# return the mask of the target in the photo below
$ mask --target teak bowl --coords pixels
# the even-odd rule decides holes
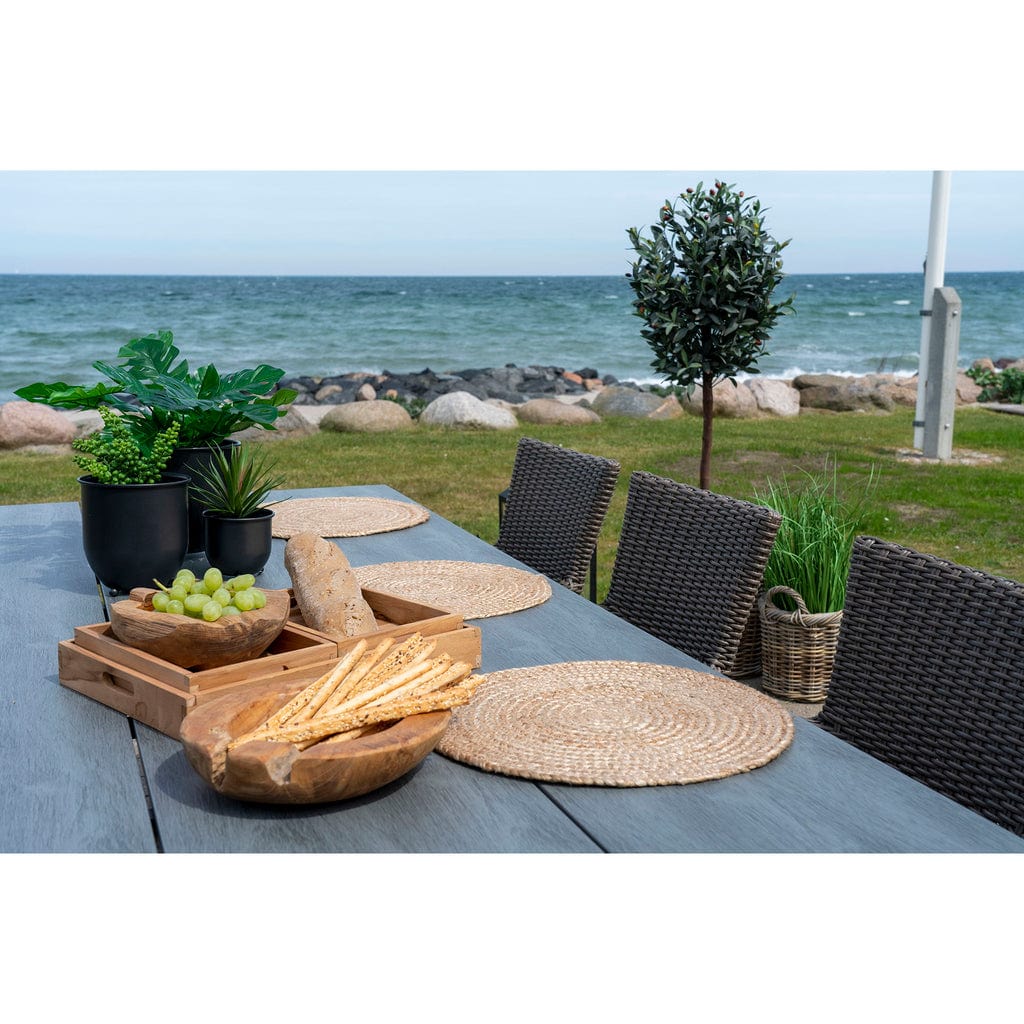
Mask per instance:
[[[441,711],[412,716],[384,726],[380,731],[345,741],[326,740],[300,752],[298,748],[283,742],[251,741],[224,754],[229,741],[257,726],[307,684],[265,681],[200,705],[186,715],[179,734],[188,760],[199,775],[219,793],[244,801],[277,804],[312,804],[349,799],[376,790],[408,773],[434,749],[447,727],[452,713]]]
[[[138,588],[131,592],[131,598],[112,603],[110,607],[110,627],[115,637],[123,643],[185,668],[200,670],[218,667],[256,658],[278,637],[288,620],[291,598],[287,590],[267,590],[264,608],[210,622],[183,615],[156,612],[152,608],[151,599],[154,589]]]

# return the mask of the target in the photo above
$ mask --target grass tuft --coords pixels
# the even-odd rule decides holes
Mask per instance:
[[[874,473],[870,476],[867,485],[855,502],[849,502],[840,494],[837,467],[833,464],[818,475],[805,472],[802,486],[794,487],[785,475],[780,482],[770,479],[764,492],[755,491],[755,501],[779,512],[783,518],[765,571],[765,587],[786,586],[800,594],[810,613],[838,612],[844,606],[850,557],[854,540],[861,531],[866,518],[865,510],[876,483]],[[797,604],[787,595],[779,595],[772,600],[781,607],[795,610]]]

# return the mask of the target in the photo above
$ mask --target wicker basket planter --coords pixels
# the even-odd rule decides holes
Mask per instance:
[[[761,659],[762,685],[765,691],[777,697],[798,702],[823,702],[827,695],[843,612],[809,613],[801,596],[789,587],[777,586],[768,589],[758,602],[761,633]],[[792,612],[776,607],[772,599],[775,594],[785,594],[794,599],[798,610]]]

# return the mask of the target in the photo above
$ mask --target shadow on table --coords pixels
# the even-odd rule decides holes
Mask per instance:
[[[276,804],[249,802],[221,795],[204,781],[189,763],[182,748],[160,762],[152,781],[164,795],[184,805],[226,817],[254,819],[313,818],[328,812],[371,805],[399,791],[412,780],[422,767],[422,762],[400,778],[366,795],[345,800],[313,804]]]

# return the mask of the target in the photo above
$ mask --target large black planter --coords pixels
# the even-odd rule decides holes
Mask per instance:
[[[257,575],[262,572],[269,558],[272,547],[272,519],[275,512],[269,508],[261,508],[247,518],[236,518],[221,516],[208,510],[203,513],[205,536],[205,553],[210,565],[219,568],[226,577],[247,574]]]
[[[88,564],[102,584],[112,590],[126,592],[137,586],[153,587],[153,579],[170,582],[185,559],[188,537],[187,492],[189,477],[183,474],[165,473],[159,483],[115,485],[101,483],[92,476],[79,476],[83,545]]]
[[[176,448],[167,465],[168,472],[183,473],[192,478],[197,476],[196,469],[207,470],[213,467],[214,449],[207,445],[191,447]],[[188,523],[189,529],[188,552],[192,553],[204,551],[204,531],[202,515],[207,507],[196,495],[190,487],[188,503]],[[226,457],[230,457],[230,451],[241,443],[237,440],[229,439],[220,443],[219,448]]]

